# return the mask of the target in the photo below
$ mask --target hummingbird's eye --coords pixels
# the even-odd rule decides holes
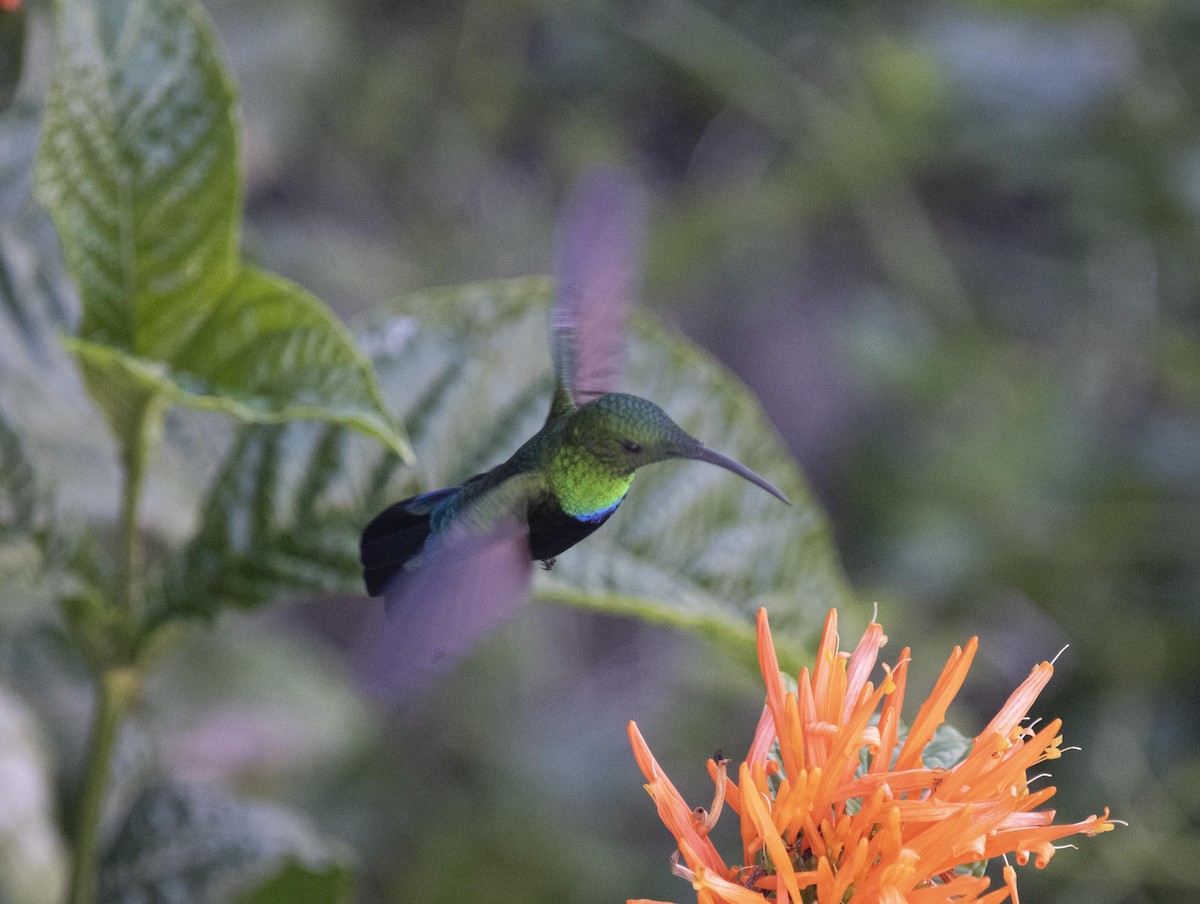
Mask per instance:
[[[636,454],[641,453],[642,448],[639,444],[632,440],[623,440],[623,447],[627,453]]]

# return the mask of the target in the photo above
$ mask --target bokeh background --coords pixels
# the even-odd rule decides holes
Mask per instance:
[[[1076,820],[1108,805],[1131,826],[1059,854],[1045,872],[1022,869],[1023,901],[1102,903],[1200,901],[1200,54],[1200,6],[1186,0],[906,0],[898,3],[680,0],[420,3],[210,0],[207,4],[242,89],[247,177],[247,248],[260,262],[306,285],[350,319],[419,287],[548,271],[557,209],[574,176],[596,163],[627,165],[647,191],[650,209],[642,306],[710,350],[753,388],[815,486],[861,606],[843,614],[844,638],[857,636],[877,600],[892,660],[903,645],[914,647],[916,691],[928,688],[952,645],[978,633],[983,650],[954,721],[971,734],[1034,663],[1069,645],[1037,712],[1065,717],[1067,743],[1082,747],[1053,764],[1061,818]],[[152,746],[177,772],[292,804],[354,853],[361,901],[611,901],[637,897],[690,900],[687,884],[668,875],[669,836],[658,823],[625,743],[624,721],[636,718],[668,771],[698,804],[708,791],[702,762],[716,748],[743,752],[762,702],[752,672],[695,636],[536,604],[406,718],[378,712],[354,693],[338,651],[338,623],[325,600],[226,618],[187,637],[185,655],[159,673],[148,699],[156,727],[126,744],[134,761]],[[46,62],[43,22],[27,76],[34,87]]]

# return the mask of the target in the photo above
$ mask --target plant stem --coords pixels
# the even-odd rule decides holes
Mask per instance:
[[[145,420],[127,441],[122,456],[123,476],[116,583],[116,593],[130,626],[136,625],[142,614],[141,553],[138,520],[139,501],[144,480],[148,443],[145,438]]]
[[[138,684],[137,673],[131,668],[117,668],[100,674],[96,684],[97,698],[88,748],[84,778],[78,802],[74,832],[74,855],[67,904],[91,904],[95,901],[98,869],[99,830],[111,766],[112,756],[122,719],[132,700]]]
[[[99,834],[111,769],[112,757],[122,720],[137,695],[141,677],[131,640],[138,635],[144,613],[138,514],[146,463],[161,422],[161,402],[152,395],[144,398],[122,430],[115,430],[122,443],[123,478],[113,607],[117,630],[114,638],[112,624],[100,626],[103,643],[95,645],[95,634],[85,635],[85,644],[90,648],[89,663],[94,679],[96,700],[73,833],[74,854],[67,904],[91,904],[95,901],[99,871]]]

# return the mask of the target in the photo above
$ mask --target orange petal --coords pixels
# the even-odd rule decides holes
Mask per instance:
[[[840,896],[836,896],[836,881],[828,858],[822,855],[817,862],[817,901],[823,903],[840,901]]]
[[[702,890],[710,892],[716,900],[730,904],[765,904],[765,896],[760,893],[728,880],[707,870],[702,870],[697,874],[695,885],[698,891]]]
[[[851,707],[859,695],[874,667],[879,650],[887,643],[887,637],[883,633],[882,626],[871,621],[847,664],[846,706],[842,721],[849,721]]]
[[[863,745],[863,733],[878,704],[883,696],[882,686],[861,702],[858,708],[850,711],[850,718],[833,739],[824,768],[823,784],[817,794],[817,807],[825,800],[834,801],[834,787],[852,779],[860,763],[859,752]]]
[[[777,658],[769,628],[767,609],[761,608],[757,612],[756,623],[758,658],[767,693],[767,703],[777,725],[783,722],[783,703],[786,692],[782,680]]]
[[[1006,863],[1002,872],[1004,884],[1011,898],[1012,904],[1020,904],[1016,881],[1016,873],[1014,868],[1010,865]]]
[[[734,812],[740,814],[741,810],[740,793],[735,782],[726,776],[725,783],[725,804],[731,808]],[[714,782],[714,785],[718,780],[718,772],[716,764],[712,759],[707,761],[707,766],[710,777]]]
[[[696,859],[688,859],[688,864],[693,870],[702,865],[719,872],[724,871],[725,866],[713,843],[706,835],[702,835],[693,816],[693,812],[656,762],[635,723],[631,720],[628,724],[628,732],[635,757],[645,776],[650,780],[646,787],[656,804],[660,818],[675,837],[681,852],[692,851]]]
[[[929,697],[920,708],[894,766],[898,771],[920,765],[920,755],[936,729],[944,722],[946,711],[962,685],[978,647],[978,638],[973,637],[964,648],[955,647]]]
[[[782,705],[782,721],[777,721],[780,755],[786,775],[797,776],[806,766],[804,735],[795,694],[788,693]]]
[[[906,647],[902,650],[900,658],[890,676],[895,689],[886,699],[880,718],[880,747],[872,760],[870,771],[876,773],[890,769],[892,756],[897,744],[900,718],[905,695],[908,664],[910,660],[910,649]]]
[[[998,734],[992,733],[990,737],[981,734],[967,760],[954,769],[936,792],[939,797],[983,800],[1013,788],[1022,794],[1026,790],[1026,770],[1042,760],[1042,751],[1057,737],[1061,727],[1061,721],[1056,719],[1049,723],[1030,740],[1011,744]],[[988,740],[992,750],[1008,748],[1001,756],[989,754]]]
[[[686,807],[682,797],[658,764],[648,747],[635,722],[631,720],[626,727],[636,760],[644,775],[651,784],[658,783],[673,797],[682,805]]]
[[[974,902],[978,904],[998,904],[1007,894],[1007,890],[1001,889],[998,896],[994,893],[982,899],[977,896],[987,890],[990,884],[987,879],[970,876],[957,876],[945,883],[909,891],[906,896],[908,904],[945,904],[952,901],[961,903]]]
[[[1047,661],[1034,666],[1027,678],[1013,693],[991,722],[980,733],[981,737],[993,732],[1008,738],[1013,730],[1028,714],[1030,708],[1053,675],[1053,665]]]
[[[837,873],[833,899],[840,902],[844,897],[850,886],[856,882],[866,863],[869,846],[867,838],[861,838],[856,844],[848,857],[843,854],[843,859]]]
[[[751,820],[770,857],[776,872],[781,878],[792,897],[798,900],[800,896],[793,867],[785,845],[774,825],[769,811],[760,794],[753,791],[754,786],[750,780],[749,768],[743,763],[739,773],[739,783],[743,791],[743,801],[746,816]]]
[[[836,664],[838,638],[837,631],[837,611],[831,608],[827,616],[823,629],[812,674],[812,692],[816,704],[815,719],[836,722],[837,714],[830,715],[825,706],[835,666],[841,671],[841,667]]]
[[[1107,807],[1102,815],[1093,815],[1077,823],[1065,824],[1049,824],[1039,828],[1019,828],[1011,830],[1001,829],[988,839],[985,854],[988,858],[1012,851],[1028,851],[1036,848],[1045,855],[1046,849],[1039,846],[1048,844],[1073,834],[1085,834],[1092,835],[1111,830],[1115,825],[1108,820],[1109,812]],[[1052,849],[1044,859],[1039,858],[1039,865],[1043,867],[1053,853]]]

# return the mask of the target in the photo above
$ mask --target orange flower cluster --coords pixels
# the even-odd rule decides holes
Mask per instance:
[[[955,650],[901,743],[900,722],[910,651],[906,647],[877,688],[868,679],[886,638],[879,624],[871,622],[853,653],[839,652],[835,610],[828,613],[813,672],[801,671],[794,693],[784,686],[764,610],[758,611],[758,658],[768,695],[749,753],[732,780],[725,759],[707,763],[717,789],[711,811],[690,808],[658,765],[633,721],[628,726],[634,753],[661,818],[678,842],[673,871],[691,882],[701,904],[761,904],[765,901],[828,904],[919,904],[1018,901],[1014,868],[1005,863],[1003,887],[990,891],[990,880],[956,868],[1010,853],[1023,866],[1031,856],[1043,868],[1055,852],[1054,841],[1075,833],[1095,834],[1114,828],[1107,812],[1072,824],[1053,824],[1054,810],[1036,810],[1055,794],[1054,786],[1031,790],[1026,770],[1060,755],[1059,719],[1037,730],[1024,724],[1028,711],[1054,670],[1050,662],[1039,663],[974,741],[966,759],[951,768],[926,768],[921,756],[963,682],[977,648],[977,638]],[[707,835],[726,804],[741,817],[742,860],[728,867]]]
[[[20,0],[0,0],[0,10],[16,12],[20,7]]]

